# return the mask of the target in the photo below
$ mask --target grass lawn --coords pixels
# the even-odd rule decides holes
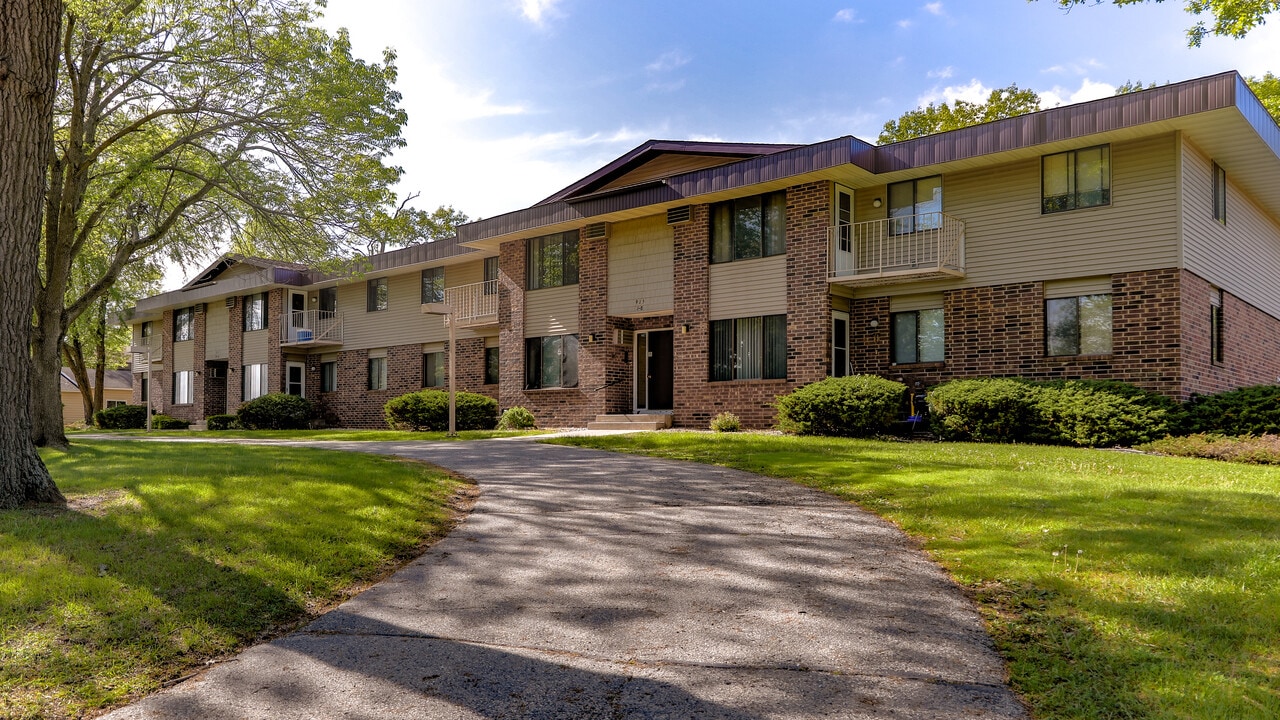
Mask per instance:
[[[548,430],[483,430],[459,431],[456,437],[449,437],[446,432],[420,432],[393,430],[330,429],[320,430],[236,430],[214,431],[174,430],[125,430],[109,431],[91,429],[84,431],[68,431],[68,437],[74,439],[75,435],[87,433],[129,436],[145,436],[210,439],[228,438],[233,439],[273,439],[329,441],[439,441],[484,439],[527,435],[546,434]]]
[[[68,452],[43,452],[44,460],[69,501],[69,510],[33,509],[0,512],[0,718],[77,717],[151,691],[212,659],[305,620],[416,554],[425,543],[446,533],[456,512],[449,503],[463,483],[427,465],[353,453],[300,448],[203,445],[195,452],[190,444],[77,441]]]
[[[902,443],[746,434],[652,433],[639,435],[559,439],[554,442],[712,463],[790,479],[837,494],[899,524],[972,593],[1010,669],[1012,686],[1030,702],[1037,718],[1183,718],[1231,720],[1280,717],[1280,469],[1203,460],[1070,448],[949,443]]]

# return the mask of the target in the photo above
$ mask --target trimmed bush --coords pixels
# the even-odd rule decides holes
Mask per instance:
[[[855,375],[846,377],[830,378],[804,386],[776,400],[779,429],[798,434],[849,437],[869,437],[890,432],[898,417],[907,387],[901,383],[870,375]]]
[[[425,389],[391,399],[384,407],[384,415],[389,426],[394,429],[444,431],[448,429],[449,394],[445,391]],[[456,413],[456,430],[486,430],[494,428],[498,420],[497,401],[487,396],[474,393],[458,392],[455,397]]]
[[[1029,382],[1012,378],[994,378],[951,381],[930,389],[926,397],[930,413],[930,429],[941,438],[948,440],[968,440],[982,442],[1046,441],[1054,437],[1039,408],[1040,390]]]
[[[536,419],[532,412],[521,406],[513,406],[502,413],[501,417],[497,424],[497,429],[502,430],[513,430],[532,429],[536,428]]]
[[[220,414],[206,418],[206,426],[208,430],[214,431],[238,429],[241,427],[236,415],[228,414]]]
[[[93,417],[94,423],[97,427],[110,430],[139,429],[145,428],[147,411],[146,406],[140,405],[120,405],[95,412]]]
[[[1184,407],[1185,415],[1180,428],[1184,434],[1201,433],[1217,433],[1230,436],[1280,434],[1280,385],[1263,385],[1243,388],[1207,396],[1194,396]]]
[[[1178,412],[1177,403],[1168,398],[1121,382],[1074,380],[1064,382],[1038,383],[1039,410],[1055,436],[1050,440],[1086,447],[1130,446],[1151,441],[1166,435]]]
[[[736,415],[730,412],[722,412],[714,417],[710,423],[710,429],[716,432],[737,432],[741,430],[741,421]]]
[[[303,397],[284,393],[271,393],[251,400],[240,407],[236,416],[241,427],[250,430],[289,430],[306,429],[315,414],[314,404]]]
[[[161,414],[152,416],[152,428],[156,430],[184,430],[189,428],[190,424],[188,421]]]

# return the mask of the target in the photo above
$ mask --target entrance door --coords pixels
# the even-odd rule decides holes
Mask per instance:
[[[309,330],[307,322],[306,305],[306,294],[299,292],[290,292],[289,335],[290,340],[295,342],[311,340],[310,332],[299,332],[299,330]]]
[[[636,333],[636,406],[638,410],[661,411],[673,409],[673,331],[669,330]]]
[[[286,364],[286,392],[291,395],[301,396],[305,397],[305,367],[304,363],[290,362]]]

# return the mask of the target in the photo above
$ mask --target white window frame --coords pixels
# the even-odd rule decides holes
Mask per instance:
[[[173,372],[173,405],[189,405],[194,403],[194,389],[193,384],[194,376],[194,372],[190,370],[184,370]]]
[[[268,366],[265,362],[257,364],[247,364],[242,367],[242,401],[248,401],[262,396],[269,393]]]

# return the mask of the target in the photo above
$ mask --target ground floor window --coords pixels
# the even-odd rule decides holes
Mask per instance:
[[[388,380],[387,369],[387,361],[386,357],[368,358],[368,382],[367,386],[369,390],[383,390],[387,389]]]
[[[578,336],[574,334],[543,337],[526,338],[525,369],[525,389],[569,388],[578,387]]]
[[[843,377],[849,373],[849,314],[842,311],[832,311],[832,359],[831,376],[836,377]]]
[[[105,403],[108,409],[120,406],[124,406],[128,403],[126,401],[114,400],[106,400]]]
[[[500,372],[499,357],[499,347],[486,347],[484,356],[485,366],[484,384],[498,384]]]
[[[1112,300],[1110,294],[1096,294],[1076,297],[1047,299],[1045,306],[1047,355],[1054,356],[1109,354],[1112,349]]]
[[[444,387],[447,383],[447,361],[445,351],[423,353],[423,387]]]
[[[172,401],[174,405],[192,404],[194,400],[192,379],[193,377],[193,371],[178,371],[173,373],[173,394]]]
[[[242,383],[243,393],[242,398],[246,401],[260,397],[268,392],[268,367],[266,363],[243,365],[243,372]]]
[[[891,313],[892,348],[892,362],[899,364],[937,362],[944,362],[944,317],[942,308]]]
[[[149,375],[145,375],[140,378],[140,402],[146,402],[149,400]]]
[[[1211,362],[1220,365],[1224,363],[1224,330],[1223,291],[1214,289],[1210,297],[1211,304],[1210,323],[1211,334],[1210,338]]]
[[[748,379],[781,379],[786,377],[787,371],[786,315],[772,315],[711,321],[710,326],[710,380],[717,381]]]

